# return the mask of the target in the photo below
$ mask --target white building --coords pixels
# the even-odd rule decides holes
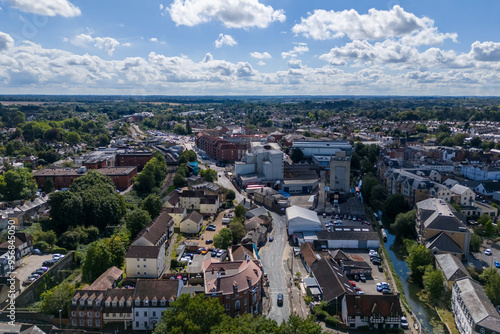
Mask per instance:
[[[322,227],[320,219],[318,217],[316,212],[303,208],[296,206],[292,206],[288,208],[287,207],[286,212],[288,235],[291,236],[298,232],[312,232],[321,231]]]
[[[452,196],[459,197],[460,199],[459,204],[462,206],[474,206],[475,202],[475,194],[473,190],[465,186],[460,185],[456,183],[450,190]]]
[[[465,165],[461,167],[461,174],[465,177],[475,180],[493,180],[497,181],[500,180],[500,170],[498,167],[486,166]]]
[[[452,310],[455,316],[455,323],[458,330],[461,334],[475,334],[496,333],[500,332],[500,316],[479,284],[475,281],[469,278],[464,278],[456,281],[453,285],[452,294]]]
[[[342,151],[346,152],[347,157],[351,155],[352,147],[348,142],[342,141],[294,141],[292,149],[296,148],[300,149],[303,153],[305,157],[321,156],[335,156],[338,152]]]
[[[152,330],[155,324],[159,322],[161,318],[162,312],[167,310],[171,302],[177,299],[183,286],[183,280],[138,280],[136,285],[132,310],[133,317],[132,326],[133,330]]]
[[[283,180],[284,172],[284,161],[283,152],[279,149],[279,145],[275,143],[262,144],[254,142],[251,142],[251,146],[249,151],[247,151],[241,162],[235,162],[235,176],[240,185],[244,187],[251,183],[257,183],[272,186],[277,182],[281,182]]]

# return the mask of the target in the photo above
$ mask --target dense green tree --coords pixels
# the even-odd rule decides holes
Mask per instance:
[[[37,187],[36,183],[31,172],[26,168],[18,168],[13,170],[8,170],[4,175],[0,175],[0,193],[5,200],[10,201],[21,199],[26,199],[30,197],[35,194]]]
[[[201,170],[200,171],[200,176],[204,178],[205,181],[210,182],[215,182],[213,181],[217,180],[217,173],[215,170],[208,168],[209,169]]]
[[[484,214],[482,215],[478,218],[477,222],[484,227],[488,221],[491,221],[491,219],[488,214]]]
[[[491,220],[484,225],[484,231],[486,236],[488,237],[492,237],[495,233],[495,231],[496,229]]]
[[[192,133],[192,129],[191,127],[189,118],[187,118],[186,121],[186,134],[191,135]]]
[[[68,283],[63,283],[47,291],[42,293],[40,297],[40,311],[41,313],[55,316],[59,316],[59,310],[62,310],[61,316],[65,318],[69,318],[70,314],[69,309],[70,311],[71,300],[73,297],[75,289],[75,286]]]
[[[471,236],[470,243],[470,251],[473,252],[479,252],[482,241],[482,237],[475,233],[474,232]]]
[[[192,150],[185,150],[187,151],[183,151],[179,156],[179,163],[182,164],[180,163],[192,162],[197,161],[197,153]],[[181,162],[181,159],[185,160]]]
[[[446,290],[445,285],[445,279],[443,274],[441,270],[437,269],[431,269],[427,270],[423,277],[423,283],[425,288],[429,293],[432,299],[440,299],[444,294]]]
[[[210,333],[212,328],[220,324],[223,318],[226,317],[224,309],[216,298],[207,298],[202,294],[197,294],[193,297],[187,294],[183,294],[175,301],[171,303],[169,308],[163,314],[160,323],[155,327],[154,334],[165,334],[169,333],[184,334],[203,334]]]
[[[132,237],[136,238],[135,237],[145,226],[151,222],[151,217],[147,210],[139,209],[134,209],[134,210],[127,212],[123,218],[123,220]]]
[[[234,212],[236,217],[240,218],[244,216],[247,210],[245,208],[242,204],[239,204],[235,206]]]
[[[84,281],[88,283],[92,283],[96,279],[103,273],[112,266],[113,255],[110,251],[106,243],[105,239],[101,239],[90,244],[86,252],[85,257],[82,268],[82,277]]]
[[[485,283],[485,287],[484,291],[490,300],[494,305],[500,305],[500,274],[496,268],[490,267],[485,270],[479,277]]]
[[[476,136],[472,138],[469,143],[472,147],[480,147],[482,143],[482,139],[481,141],[480,137]]]
[[[389,196],[388,196],[383,205],[383,210],[382,211],[384,215],[391,218],[395,218],[399,213],[401,213],[407,209],[407,206],[405,202],[404,197],[402,194],[393,194]]]
[[[173,186],[174,184],[175,188],[181,188],[185,186],[186,184],[185,176],[184,178],[181,174],[176,174],[174,177],[173,182]]]
[[[104,133],[102,133],[97,136],[96,144],[99,146],[107,147],[109,145],[110,141],[110,139],[108,135]]]
[[[183,124],[179,123],[175,124],[173,131],[176,134],[181,135],[185,135],[186,133],[186,128]]]
[[[144,169],[143,171],[136,176],[134,183],[134,189],[142,193],[150,193],[155,185],[155,176],[153,172],[152,171],[148,169],[149,170]],[[175,184],[175,180],[174,178],[174,182]]]
[[[99,237],[99,230],[94,226],[87,227],[81,226],[76,226],[63,233],[59,239],[59,244],[63,247],[67,249],[72,249],[72,250],[76,249],[80,245],[84,245],[94,241]]]
[[[153,219],[157,217],[160,214],[163,204],[161,197],[156,194],[151,194],[146,197],[142,203],[142,209],[146,210]]]
[[[77,144],[81,142],[81,139],[78,133],[74,131],[70,131],[72,132],[68,132],[64,137],[65,140],[68,144],[73,145]]]
[[[383,186],[379,184],[376,184],[376,185],[372,187],[370,194],[370,203],[373,208],[377,210],[382,210],[384,205],[384,203],[387,198],[387,189]]]
[[[214,246],[217,248],[222,249],[226,249],[231,245],[232,245],[233,240],[233,236],[232,231],[228,228],[222,228],[214,237]]]
[[[232,201],[236,198],[236,194],[235,194],[234,190],[230,189],[227,189],[226,192],[226,200]]]
[[[233,239],[232,239],[234,243],[239,243],[246,234],[247,232],[243,223],[241,219],[236,218],[231,221],[228,227],[231,230]]]
[[[423,285],[423,276],[427,268],[432,265],[433,257],[431,251],[423,245],[419,245],[415,242],[410,244],[407,243],[406,245],[412,245],[407,247],[408,255],[406,259],[408,266],[411,272],[411,277],[416,284]]]
[[[236,333],[240,334],[273,333],[280,333],[280,328],[275,320],[270,319],[263,316],[256,317],[251,314],[245,314],[245,315],[235,318],[227,316],[223,317],[222,321],[211,329],[211,334],[232,334]]]
[[[416,214],[414,210],[404,213],[400,213],[397,215],[394,223],[390,225],[391,229],[396,236],[400,238],[413,238],[416,234],[415,226],[415,222]]]
[[[375,176],[371,173],[370,173],[366,175],[365,175],[362,180],[361,192],[365,203],[370,203],[370,198],[372,190],[372,188],[379,184],[379,182]]]
[[[296,163],[300,162],[304,157],[304,154],[302,150],[298,148],[293,148],[290,157],[293,162]]]

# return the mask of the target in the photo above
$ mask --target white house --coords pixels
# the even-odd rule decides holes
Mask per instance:
[[[193,210],[180,224],[180,232],[182,233],[195,234],[199,233],[203,225],[203,216],[197,212]]]
[[[452,196],[459,197],[460,199],[458,204],[462,206],[474,206],[475,202],[475,194],[473,190],[465,186],[464,186],[457,184],[450,189],[451,195]]]

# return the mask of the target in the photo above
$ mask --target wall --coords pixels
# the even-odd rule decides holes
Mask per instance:
[[[16,307],[20,308],[24,308],[35,302],[37,300],[41,293],[40,289],[44,289],[44,277],[49,277],[55,275],[64,275],[62,270],[69,270],[73,264],[74,253],[73,251],[67,254],[66,254],[64,258],[52,267],[40,278],[27,287],[21,294],[16,297]]]

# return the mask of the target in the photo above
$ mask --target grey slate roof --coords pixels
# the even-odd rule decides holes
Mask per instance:
[[[443,231],[437,235],[433,237],[426,241],[426,248],[430,249],[431,251],[435,248],[441,252],[445,252],[459,254],[463,254],[463,252],[459,246],[447,235]]]
[[[441,269],[447,281],[453,280],[454,281],[461,278],[466,277],[470,277],[468,271],[462,263],[457,257],[450,254],[436,254],[435,259],[437,263]]]

